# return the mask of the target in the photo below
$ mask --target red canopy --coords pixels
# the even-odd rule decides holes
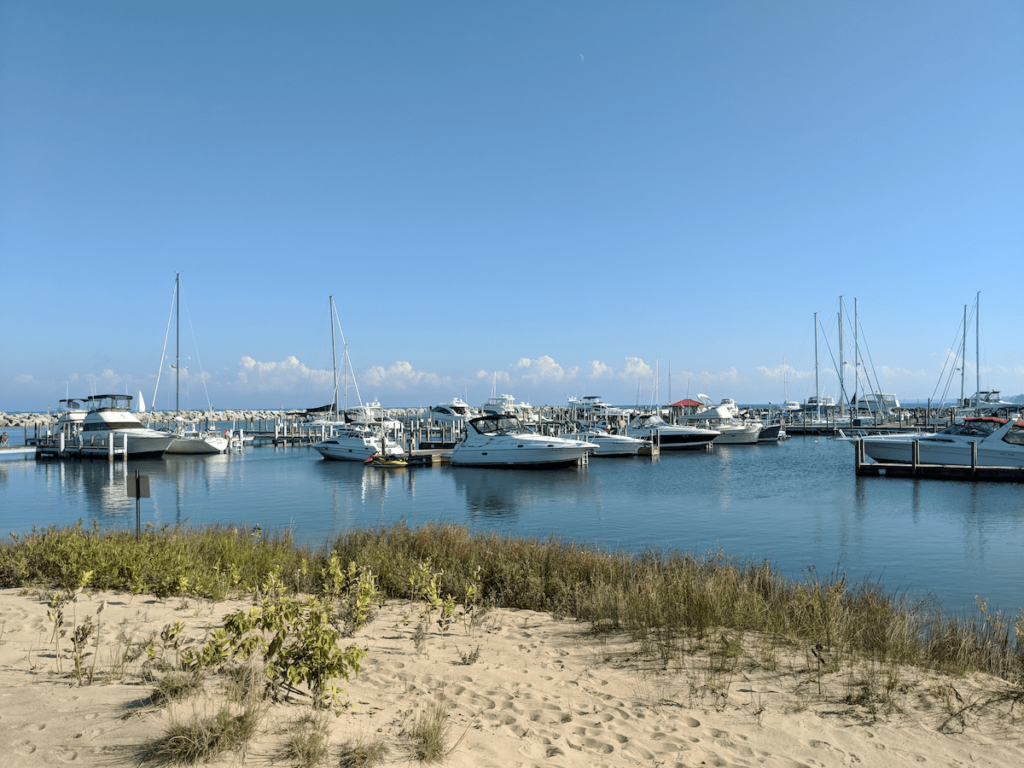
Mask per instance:
[[[695,400],[691,399],[684,399],[674,403],[670,404],[670,407],[705,407],[705,404]]]

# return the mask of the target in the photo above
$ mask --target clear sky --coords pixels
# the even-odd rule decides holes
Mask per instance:
[[[650,403],[658,369],[660,403],[701,392],[749,403],[814,395],[814,313],[821,315],[821,392],[835,394],[839,295],[858,303],[862,343],[882,389],[912,403],[934,394],[964,311],[981,290],[981,384],[1012,396],[1024,391],[1021,279],[1024,247],[1024,4],[1018,2],[305,2],[2,0],[0,15],[0,411],[45,410],[67,394],[154,392],[176,273],[182,278],[183,406],[251,409],[314,406],[331,400],[329,296],[333,294],[362,396],[393,406],[425,405],[458,396],[478,405],[496,389],[536,404],[595,394],[617,404]],[[157,407],[173,408],[173,379],[165,361]],[[974,324],[968,344],[968,393],[974,392]]]

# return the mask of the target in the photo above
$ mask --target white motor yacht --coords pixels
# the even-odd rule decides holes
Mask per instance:
[[[715,439],[715,444],[756,444],[764,427],[761,422],[746,421],[740,420],[740,410],[734,400],[730,398],[724,398],[718,406],[710,406],[702,410],[684,417],[687,421],[702,424],[721,433]],[[698,398],[707,397],[698,394]]]
[[[661,449],[666,450],[695,449],[705,448],[721,434],[717,429],[707,429],[686,425],[671,425],[655,413],[647,413],[635,416],[626,428],[626,436],[643,439],[651,437],[652,433],[657,433]]]
[[[55,434],[63,433],[66,439],[74,438],[81,431],[83,423],[88,413],[84,398],[67,398],[59,401],[62,406],[55,428]]]
[[[132,395],[94,395],[85,400],[88,412],[81,424],[81,431],[79,435],[82,445],[95,446],[106,446],[112,438],[115,447],[121,446],[126,435],[128,458],[133,459],[162,457],[175,438],[171,435],[145,427],[130,410]]]
[[[908,464],[912,462],[912,445],[916,441],[919,447],[919,463],[971,466],[971,443],[977,443],[978,466],[1001,466],[1024,467],[1024,421],[1003,419],[998,417],[973,417],[933,434],[926,435],[906,434],[864,438],[865,454],[876,461]]]
[[[515,416],[492,414],[478,417],[467,421],[465,438],[452,449],[450,463],[456,466],[534,467],[550,467],[573,465],[597,448],[594,444],[585,441],[545,436],[525,431],[519,419]]]
[[[480,415],[479,411],[473,408],[456,396],[451,402],[432,406],[426,411],[425,416],[436,423],[453,423],[470,419]]]
[[[183,422],[179,422],[177,428],[173,434],[174,439],[167,450],[168,454],[208,455],[222,453],[227,450],[229,443],[228,437],[213,429],[201,430],[194,424],[190,428],[186,428]]]
[[[404,453],[403,447],[387,436],[381,423],[347,424],[336,428],[336,433],[313,446],[325,459],[364,462],[375,454],[390,456]]]
[[[596,448],[592,455],[600,457],[632,455],[637,455],[640,448],[646,445],[650,445],[650,441],[624,435],[613,434],[599,427],[591,426],[574,433],[569,433],[564,437],[585,440],[594,444]]]

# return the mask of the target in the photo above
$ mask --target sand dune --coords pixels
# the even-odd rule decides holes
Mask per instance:
[[[843,666],[818,677],[817,660],[804,648],[777,649],[757,637],[744,637],[742,653],[715,662],[709,654],[720,642],[712,637],[704,651],[676,654],[665,663],[623,638],[595,639],[585,625],[529,611],[491,610],[472,633],[458,623],[443,637],[435,626],[416,650],[417,605],[392,601],[355,640],[369,652],[360,675],[345,686],[353,708],[330,720],[332,752],[328,765],[338,765],[337,748],[348,739],[382,740],[390,748],[382,765],[410,764],[407,731],[423,707],[442,698],[448,703],[453,749],[443,766],[779,766],[1024,765],[1020,723],[1000,695],[1009,689],[1000,680],[949,678],[922,670]],[[148,705],[152,683],[143,680],[146,655],[129,664],[121,681],[108,680],[119,650],[118,633],[138,641],[157,636],[167,624],[180,620],[191,648],[227,613],[249,605],[244,600],[221,603],[105,593],[85,595],[65,609],[65,650],[70,646],[71,626],[89,616],[101,619],[97,683],[79,687],[66,653],[58,675],[46,602],[40,595],[0,589],[0,766],[27,768],[65,764],[80,766],[139,765],[145,746],[158,737],[171,718],[212,711],[220,682],[211,675],[203,695],[159,709]],[[310,705],[298,701],[272,705],[245,754],[245,765],[268,765],[278,758],[286,729]],[[209,765],[238,765],[239,755],[231,755]],[[893,695],[871,697],[888,685]],[[478,648],[478,659],[464,664]]]

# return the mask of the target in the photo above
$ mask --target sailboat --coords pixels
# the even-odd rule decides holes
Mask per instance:
[[[360,409],[376,406],[380,414],[376,420],[368,418],[364,421],[352,416],[368,414],[365,410],[360,410],[354,414],[347,408],[339,412],[337,359],[334,329],[336,317],[335,305],[333,296],[329,296],[332,334],[332,350],[334,365],[334,395],[329,418],[311,423],[330,431],[330,436],[312,446],[324,459],[354,461],[366,461],[377,454],[388,457],[403,453],[402,446],[388,437],[387,426],[401,427],[398,422],[384,422],[383,411],[376,402],[363,406],[356,387],[357,398],[360,402]],[[343,366],[345,373],[345,405],[347,405],[347,389],[348,375],[351,365],[348,355],[347,344],[342,331],[343,347]]]
[[[187,430],[180,412],[180,273],[176,273],[173,304],[176,318],[176,363],[173,367],[176,374],[176,393],[174,439],[165,453],[172,454],[212,454],[223,453],[228,447],[228,438],[211,429],[200,431],[194,424]],[[155,405],[159,378],[159,373],[152,401]],[[162,354],[160,369],[162,369],[164,355]],[[165,336],[164,352],[166,350],[166,334]],[[169,333],[170,318],[167,326]]]

